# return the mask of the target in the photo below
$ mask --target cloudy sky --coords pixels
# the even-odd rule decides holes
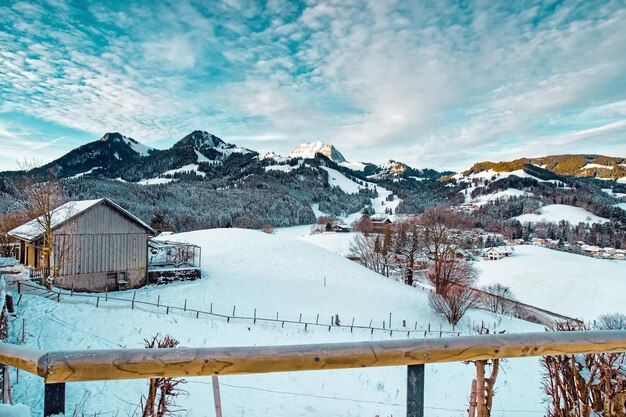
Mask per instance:
[[[46,162],[109,131],[119,131],[151,146],[165,148],[194,129],[206,130],[238,145],[285,154],[299,142],[317,140],[332,142],[349,160],[381,162],[392,157],[418,167],[458,169],[480,160],[505,160],[515,157],[577,152],[626,156],[626,1],[429,1],[357,0],[255,1],[249,0],[112,2],[55,0],[4,1],[0,3],[0,170],[14,168],[16,159],[37,158]]]

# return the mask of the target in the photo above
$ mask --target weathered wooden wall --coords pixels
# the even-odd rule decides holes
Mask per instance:
[[[146,230],[116,210],[105,204],[99,204],[74,218],[54,231],[55,252],[60,255],[61,272],[55,280],[55,285],[62,288],[71,288],[88,291],[105,291],[107,272],[125,272],[128,283],[127,288],[134,288],[145,284],[147,277],[147,248],[148,234]]]

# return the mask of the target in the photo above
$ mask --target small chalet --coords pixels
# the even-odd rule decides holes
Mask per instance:
[[[352,231],[352,228],[346,225],[345,225],[340,224],[336,225],[331,229],[338,233],[348,233]]]
[[[453,256],[454,258],[459,259],[463,259],[468,260],[473,258],[472,254],[460,247],[456,245],[450,245],[447,249],[448,254]]]
[[[372,226],[374,232],[377,233],[384,233],[385,230],[392,225],[392,221],[389,217],[386,217],[382,218],[371,218]]]
[[[19,247],[16,256],[20,263],[30,267],[34,277],[43,278],[54,275],[54,285],[61,288],[99,292],[107,290],[112,291],[139,287],[146,284],[148,272],[148,237],[156,233],[151,227],[109,199],[101,199],[69,202],[53,210],[51,216],[52,245],[44,245],[44,235],[46,228],[42,217],[32,220],[12,230],[7,234],[19,240]]]
[[[499,260],[503,258],[511,256],[514,252],[514,249],[512,247],[504,246],[499,246],[497,247],[493,247],[486,249],[483,255],[483,259],[488,260]]]

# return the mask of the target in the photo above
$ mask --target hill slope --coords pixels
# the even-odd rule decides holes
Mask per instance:
[[[497,173],[510,172],[522,170],[527,172],[532,175],[533,167],[548,171],[554,174],[566,176],[581,177],[591,177],[603,179],[621,179],[626,177],[626,158],[616,157],[611,157],[600,155],[592,155],[575,154],[571,155],[558,155],[535,158],[522,158],[506,162],[489,162],[489,161],[477,163],[467,170],[460,173],[461,176],[467,177],[476,174],[486,172],[491,170]]]
[[[251,314],[256,307],[258,316],[297,318],[303,312],[303,320],[315,320],[317,312],[323,321],[338,313],[345,323],[355,317],[355,324],[387,320],[391,311],[398,327],[403,319],[427,323],[438,330],[441,320],[430,312],[424,291],[395,282],[325,250],[304,242],[247,230],[230,229],[191,232],[167,237],[201,245],[204,277],[201,281],[146,288],[137,291],[137,299],[155,299],[159,296],[162,303],[181,306],[186,299],[189,308],[209,308],[212,301],[214,311],[232,312],[233,305],[244,314]],[[132,310],[101,301],[100,308],[79,303],[59,303],[33,296],[24,296],[18,312],[29,316],[27,345],[48,349],[141,347],[144,339],[158,333],[174,335],[185,346],[281,345],[286,344],[390,339],[389,333],[349,330],[309,327],[306,332],[301,325],[271,323],[216,319],[145,311],[139,306]],[[283,417],[403,415],[406,395],[406,367],[220,377],[224,415],[263,416],[270,415]],[[426,408],[432,416],[463,416],[474,369],[464,363],[427,366]],[[130,415],[146,386],[145,381],[111,381],[104,383],[72,383],[67,386],[68,410],[85,398],[85,414]],[[531,410],[530,416],[542,416],[538,359],[521,359],[509,362],[497,385],[496,410]],[[191,394],[177,398],[177,402],[191,417],[211,415],[212,406],[210,377],[191,378],[184,388]],[[499,328],[511,331],[540,331],[540,326],[475,310],[466,320],[499,322]],[[23,373],[13,396],[27,402],[36,413],[41,407],[39,395],[41,382]],[[392,338],[403,338],[407,335],[398,332]],[[121,297],[132,298],[131,293],[119,293]],[[461,327],[467,328],[468,322],[464,320]]]

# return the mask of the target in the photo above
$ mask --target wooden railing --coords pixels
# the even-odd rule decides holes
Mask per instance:
[[[155,377],[183,377],[340,369],[389,366],[408,366],[407,416],[423,416],[424,398],[424,364],[505,358],[626,351],[626,331],[578,331],[488,335],[444,338],[299,345],[273,346],[203,348],[91,350],[44,352],[34,348],[0,343],[0,363],[15,367],[42,377],[45,383],[44,404],[44,417],[64,411],[64,395],[66,382],[154,378]]]

